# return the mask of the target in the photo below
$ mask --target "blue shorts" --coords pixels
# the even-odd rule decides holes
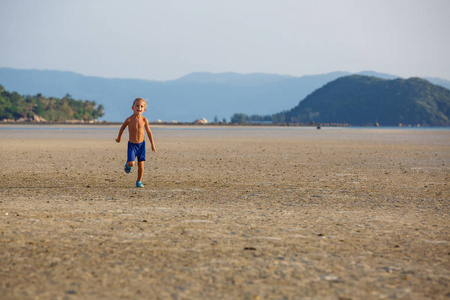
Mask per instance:
[[[127,162],[134,161],[136,161],[135,160],[137,156],[138,162],[147,160],[146,159],[145,142],[146,141],[143,142],[138,144],[129,142],[128,143]]]

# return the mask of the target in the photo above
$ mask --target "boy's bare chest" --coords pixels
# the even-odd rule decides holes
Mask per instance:
[[[130,120],[130,122],[129,126],[135,128],[143,128],[145,124],[144,120],[141,118],[138,118]]]

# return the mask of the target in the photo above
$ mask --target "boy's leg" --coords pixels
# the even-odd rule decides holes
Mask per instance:
[[[144,161],[138,161],[138,174],[137,181],[142,181],[144,169]]]
[[[137,182],[141,182],[143,177],[144,167],[144,163],[146,159],[145,142],[145,141],[140,144],[139,151],[137,152],[138,168],[138,173]]]
[[[136,153],[135,144],[128,142],[127,155],[127,161],[125,165],[124,170],[127,174],[131,172],[132,168],[135,164]]]

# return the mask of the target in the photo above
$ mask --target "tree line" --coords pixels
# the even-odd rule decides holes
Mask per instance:
[[[45,97],[41,94],[33,96],[28,95],[24,96],[17,93],[7,91],[0,84],[0,119],[16,120],[21,119],[29,120],[34,119],[38,116],[39,118],[49,122],[64,122],[70,120],[90,121],[98,119],[104,115],[104,106],[98,105],[95,101],[85,100],[75,100],[67,93],[63,98]]]

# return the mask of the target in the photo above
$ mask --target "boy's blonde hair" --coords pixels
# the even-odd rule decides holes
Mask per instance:
[[[145,103],[145,107],[147,107],[147,101],[145,99],[141,98],[136,98],[133,103],[133,107],[135,104],[135,103],[139,101],[143,101]]]

